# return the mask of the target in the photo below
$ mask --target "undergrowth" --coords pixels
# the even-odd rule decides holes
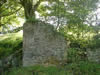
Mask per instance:
[[[12,34],[1,35],[0,38],[0,59],[8,56],[21,48],[22,48],[22,34],[20,33],[10,33]]]
[[[63,67],[59,66],[61,67],[57,66],[52,66],[44,67],[46,66],[37,65],[32,67],[28,67],[14,68],[10,71],[12,72],[7,73],[7,75],[100,75],[100,64],[93,63],[81,61],[82,62],[76,63],[72,63],[65,65],[67,66],[61,66]]]

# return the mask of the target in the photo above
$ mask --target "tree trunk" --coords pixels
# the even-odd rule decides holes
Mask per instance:
[[[20,0],[22,5],[24,8],[25,15],[26,19],[28,19],[32,18],[30,19],[35,18],[35,12],[40,4],[41,2],[41,0],[38,1],[34,6],[33,1],[34,0]]]

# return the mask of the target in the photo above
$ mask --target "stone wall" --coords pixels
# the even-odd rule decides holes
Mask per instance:
[[[31,66],[37,64],[42,64],[46,61],[51,58],[55,58],[55,59],[60,61],[65,60],[66,60],[67,52],[67,50],[66,41],[64,37],[54,30],[54,27],[48,24],[46,24],[43,22],[38,22],[36,23],[25,23],[24,26],[24,32],[23,37],[24,35],[23,42],[23,66]]]
[[[100,48],[98,48],[93,50],[89,49],[88,48],[87,53],[88,59],[89,61],[94,62],[100,63]]]

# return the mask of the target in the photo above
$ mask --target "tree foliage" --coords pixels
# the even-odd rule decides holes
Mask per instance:
[[[0,3],[0,27],[2,27],[1,32],[4,28],[9,29],[9,26],[7,25],[12,25],[14,23],[19,23],[18,18],[18,16],[23,17],[24,16],[23,13],[22,7],[16,0],[16,2],[13,0],[1,0]]]

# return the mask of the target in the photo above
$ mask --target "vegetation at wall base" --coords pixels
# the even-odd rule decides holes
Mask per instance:
[[[12,72],[7,73],[7,75],[100,75],[100,64],[88,62],[86,61],[82,61],[77,63],[72,63],[68,64],[65,66],[47,66],[39,65],[28,67],[14,68],[10,71]]]

